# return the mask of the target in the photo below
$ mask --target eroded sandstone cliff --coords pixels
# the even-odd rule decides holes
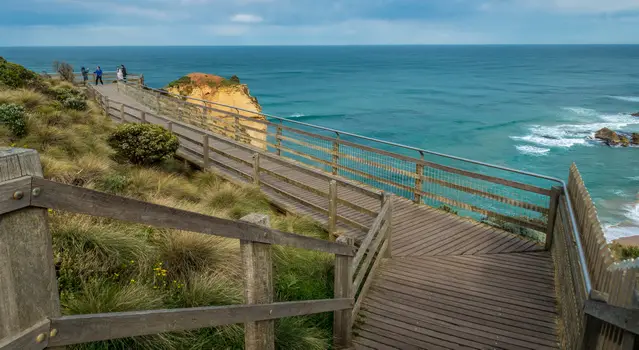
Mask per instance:
[[[206,111],[205,127],[214,132],[220,133],[261,148],[266,148],[266,124],[258,122],[267,119],[259,113],[263,110],[255,97],[251,96],[247,85],[241,84],[238,78],[234,76],[230,80],[219,76],[202,73],[191,73],[169,84],[165,89],[172,93],[193,97],[188,102],[213,108]],[[242,115],[247,118],[238,118],[239,132],[235,131],[236,119],[233,115],[224,112]],[[199,114],[192,117],[202,118]]]

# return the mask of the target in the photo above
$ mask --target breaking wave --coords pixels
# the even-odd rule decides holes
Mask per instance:
[[[639,124],[639,118],[626,114],[599,114],[594,110],[583,108],[576,108],[573,107],[564,109],[580,116],[587,117],[587,122],[579,124],[563,124],[552,126],[533,125],[529,127],[529,134],[522,136],[510,136],[511,139],[545,147],[558,147],[569,148],[576,145],[590,145],[590,140],[594,137],[594,133],[598,130],[605,127],[616,130],[632,125]],[[519,146],[515,146],[520,151]]]
[[[623,101],[630,102],[639,102],[639,97],[633,96],[607,96],[610,98]]]
[[[541,156],[546,154],[551,150],[548,148],[543,148],[527,145],[519,145],[515,147],[517,148],[516,149],[523,154],[538,156]]]

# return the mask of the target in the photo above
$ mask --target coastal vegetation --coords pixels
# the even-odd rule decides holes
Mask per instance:
[[[617,243],[613,243],[608,246],[613,254],[613,256],[616,260],[620,261],[639,258],[639,246],[624,245]]]
[[[276,210],[256,187],[230,183],[210,172],[197,169],[173,157],[177,144],[169,132],[159,127],[131,125],[116,126],[81,90],[67,82],[45,79],[24,68],[0,58],[0,145],[37,149],[40,154],[45,177],[52,180],[218,217],[236,219],[253,212],[268,214],[273,227],[285,231],[326,239],[328,234],[319,224],[305,217],[284,214]],[[63,314],[76,314],[235,304],[244,303],[238,240],[176,230],[162,229],[58,211],[49,211],[50,225],[62,310]],[[274,246],[274,284],[276,301],[332,298],[333,255],[324,253]],[[76,349],[242,349],[244,340],[242,324],[222,327],[99,342],[69,347]],[[326,349],[330,347],[332,315],[326,314],[287,318],[276,321],[276,348],[281,349]]]
[[[215,89],[219,87],[229,87],[241,85],[239,77],[233,75],[230,79],[206,74],[197,73],[182,77],[167,84],[168,85],[164,88],[169,90],[172,89],[176,90],[181,95],[190,95],[193,90],[201,85],[202,81],[205,80],[205,84],[210,88]]]

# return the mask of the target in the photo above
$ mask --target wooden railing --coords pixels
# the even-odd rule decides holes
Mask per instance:
[[[584,252],[586,256],[587,268],[591,277],[593,289],[588,300],[581,299],[575,306],[582,307],[587,315],[585,332],[586,338],[585,342],[595,349],[632,349],[635,343],[636,334],[639,334],[639,305],[637,301],[637,268],[624,268],[615,262],[604,235],[603,229],[598,217],[596,208],[575,164],[570,167],[568,186],[568,191],[574,207]]]
[[[103,72],[102,79],[104,83],[112,83],[117,82],[117,72]],[[142,84],[144,80],[143,75],[132,74],[128,74],[126,79],[128,83],[138,84]],[[84,84],[84,79],[81,72],[74,72],[74,84]],[[95,83],[95,77],[91,71],[88,75],[87,83]],[[47,73],[47,75],[53,79],[60,79],[60,73]]]
[[[408,192],[416,202],[431,204],[425,198],[435,199],[441,204],[475,213],[526,229],[545,233],[545,246],[552,254],[555,265],[561,327],[562,349],[630,349],[639,330],[639,313],[634,307],[636,271],[617,268],[612,262],[593,204],[575,167],[571,168],[569,185],[558,179],[421,150],[421,158],[416,158],[345,140],[345,135],[382,144],[389,143],[296,122],[290,127],[287,120],[271,116],[264,120],[247,117],[248,111],[209,102],[189,103],[190,98],[171,95],[161,91],[118,84],[122,91],[140,95],[149,94],[156,103],[157,114],[177,116],[178,121],[155,115],[175,132],[175,124],[186,130],[200,130],[198,135],[205,135],[202,142],[178,133],[182,139],[194,144],[193,154],[203,154],[208,137],[215,137],[235,147],[256,151],[252,174],[239,174],[259,183],[259,157],[268,157],[290,165],[299,162],[324,171],[320,173],[332,182],[329,188],[329,222],[340,218],[333,210],[339,201],[334,196],[337,181],[369,194],[374,198],[384,196],[342,179],[345,177],[407,197]],[[355,297],[355,305],[349,314],[343,313],[336,319],[337,325],[352,324],[376,270],[391,251],[391,201],[383,198],[380,212],[368,213],[377,217],[365,235],[360,248],[349,264],[339,264],[339,270],[348,270],[336,284],[342,286],[340,294]],[[109,105],[108,99],[101,98],[111,116],[146,122],[145,111],[119,104],[120,110]],[[452,167],[451,162],[465,163],[478,167],[471,171],[458,164]],[[424,159],[426,155],[441,157],[439,163]],[[242,121],[264,125],[260,128],[249,126]],[[322,135],[322,131],[338,133],[333,137]],[[358,152],[356,156],[343,150],[347,147]],[[503,204],[508,208],[492,206],[490,201]],[[210,130],[205,132],[198,128],[197,124]],[[412,149],[405,146],[390,144],[399,148]],[[465,193],[454,195],[450,189]],[[423,191],[424,186],[431,186],[430,191]],[[352,163],[344,163],[343,159],[351,159]],[[502,172],[502,176],[496,176],[495,172]],[[215,113],[226,116],[217,118]],[[409,171],[415,165],[415,172]]]
[[[263,186],[295,201],[328,215],[328,231],[333,235],[337,235],[337,223],[340,222],[362,232],[368,232],[369,227],[363,223],[340,214],[337,206],[343,206],[366,216],[371,220],[377,216],[378,210],[373,207],[359,204],[346,198],[346,193],[337,193],[337,186],[333,192],[328,182],[334,181],[341,187],[349,191],[361,194],[379,203],[383,200],[381,191],[346,180],[341,177],[329,174],[310,168],[292,160],[282,157],[250,144],[174,119],[162,115],[149,113],[141,109],[128,105],[116,102],[101,94],[98,90],[90,88],[89,91],[101,105],[111,118],[119,122],[127,122],[144,123],[153,122],[164,126],[173,132],[180,140],[180,155],[192,162],[205,168],[212,164],[219,166],[259,186]],[[270,161],[296,170],[326,181],[326,190],[318,189],[286,176],[261,165],[260,159]],[[321,205],[304,197],[289,192],[281,188],[260,180],[260,174],[265,174],[323,198],[328,202],[333,198],[335,207]],[[253,159],[247,159],[237,156],[221,147],[212,147],[213,142],[221,143],[229,146],[233,149],[239,149],[253,154]],[[241,164],[246,168],[231,167],[227,164],[216,159],[213,154],[221,156]]]
[[[335,312],[334,340],[336,347],[349,346],[351,335],[351,317],[353,302],[351,267],[355,253],[352,246],[279,231],[246,222],[227,220],[41,179],[42,172],[37,152],[33,150],[7,148],[0,150],[0,281],[0,349],[41,349],[89,342],[240,323],[246,324],[246,349],[273,349],[273,319],[327,312]],[[61,316],[53,257],[51,238],[48,227],[46,208],[113,219],[157,227],[195,232],[240,240],[245,284],[248,305],[238,305]],[[335,299],[273,303],[272,283],[266,283],[272,276],[272,264],[270,250],[273,244],[289,246],[335,254]]]
[[[355,299],[355,303],[352,312],[352,323],[354,322],[369,288],[380,264],[384,258],[390,258],[391,254],[392,244],[391,240],[392,234],[392,197],[385,195],[383,199],[381,211],[371,227],[359,248],[352,262],[353,280],[353,294]]]
[[[185,96],[173,95],[163,91],[131,84],[118,84],[119,91],[131,96],[155,110],[157,115],[169,115],[185,123],[209,130],[220,135],[232,136],[239,142],[252,145],[279,156],[392,193],[429,205],[455,211],[460,215],[494,224],[513,232],[537,237],[542,240],[549,227],[548,222],[551,187],[558,184],[556,179],[507,168],[445,155],[308,124]]]

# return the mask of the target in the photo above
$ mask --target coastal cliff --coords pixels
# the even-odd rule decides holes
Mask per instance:
[[[254,120],[266,121],[266,117],[260,114],[262,110],[256,98],[251,95],[247,85],[240,83],[239,79],[235,76],[229,79],[214,75],[202,73],[191,73],[169,84],[164,89],[171,93],[192,97],[188,102],[214,108],[206,111],[205,115],[213,118],[207,118],[204,122],[211,131],[224,134],[230,137],[236,137],[234,126],[235,117],[224,112],[238,114],[248,118],[239,118],[240,133],[239,139],[256,147],[265,148],[266,134],[267,125]],[[211,104],[204,102],[210,100]]]

